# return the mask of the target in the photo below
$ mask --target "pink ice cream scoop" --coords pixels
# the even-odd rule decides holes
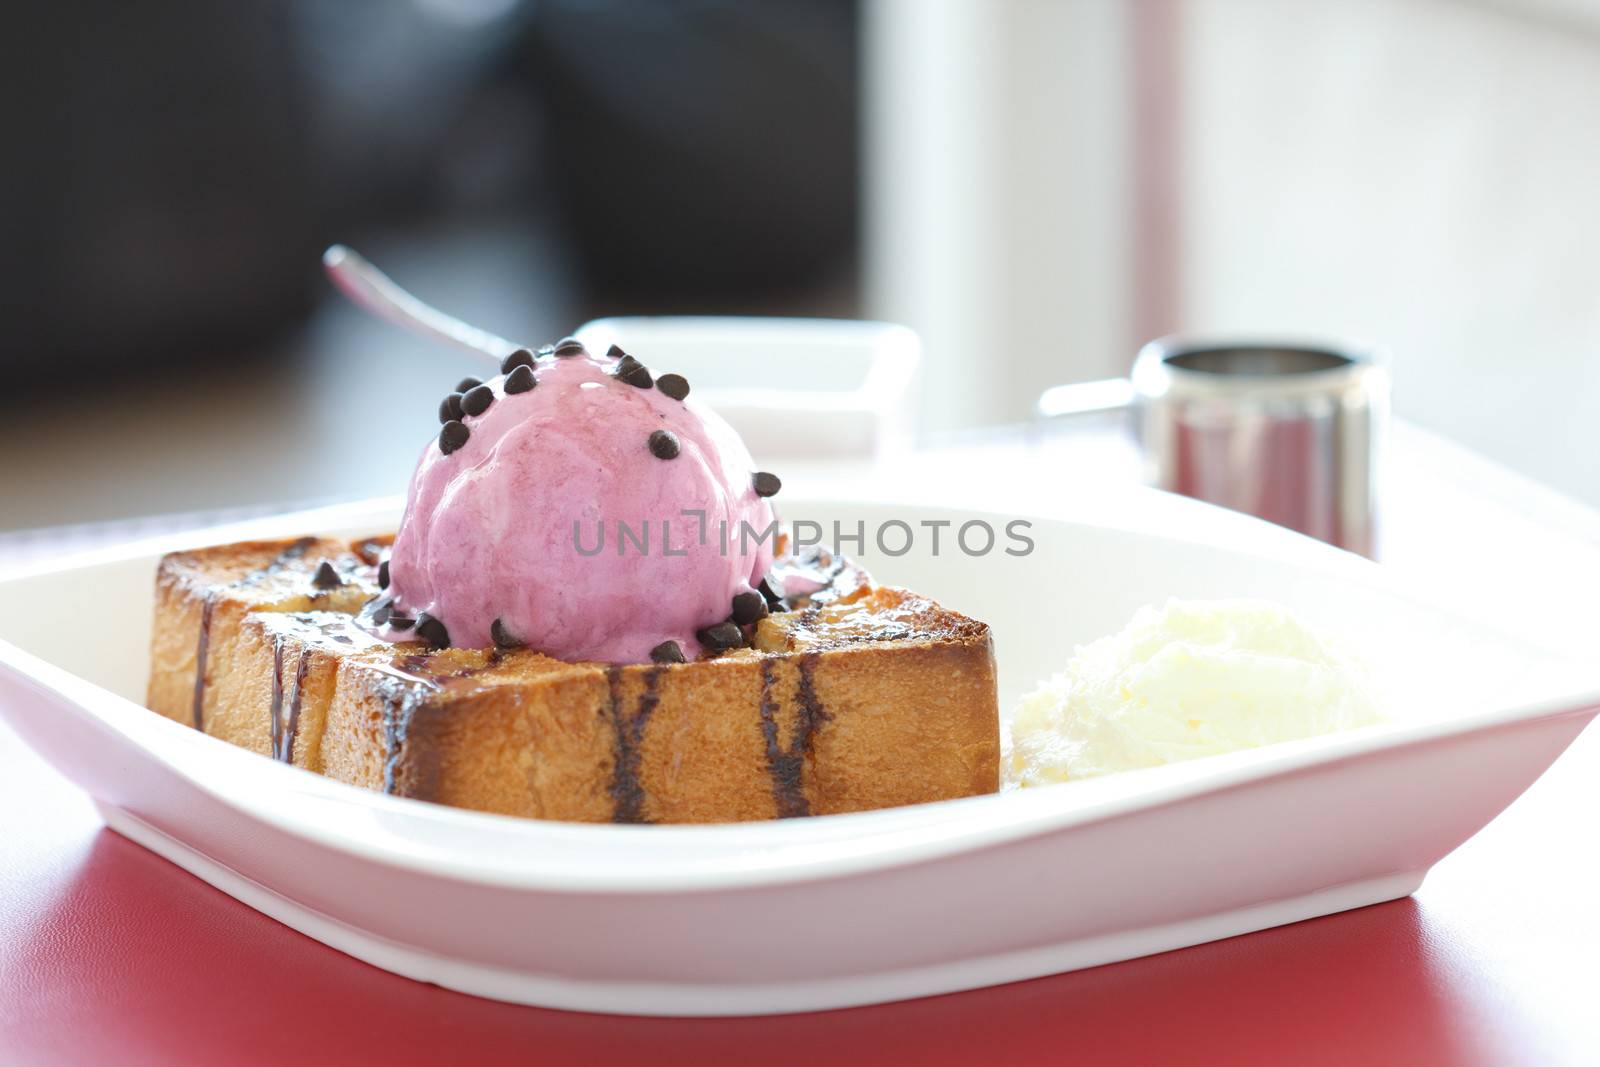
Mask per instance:
[[[424,451],[410,484],[406,508],[388,563],[389,592],[368,611],[367,620],[388,640],[424,639],[460,647],[524,646],[564,660],[633,663],[695,657],[724,641],[733,615],[747,622],[759,584],[772,564],[776,525],[769,497],[777,480],[755,471],[747,448],[727,423],[692,397],[679,376],[655,381],[643,366],[614,347],[606,356],[595,356],[570,339],[553,349],[508,357],[505,373],[445,403],[462,407]]]

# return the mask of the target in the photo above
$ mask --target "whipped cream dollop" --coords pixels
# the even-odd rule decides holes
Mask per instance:
[[[691,660],[703,651],[698,634],[729,619],[737,596],[748,601],[772,563],[776,479],[755,470],[749,452],[731,426],[691,395],[680,377],[653,378],[640,363],[616,349],[597,356],[571,341],[507,360],[507,372],[471,388],[440,411],[446,423],[419,459],[387,568],[387,598],[368,619],[389,640],[425,639],[460,647],[525,646],[564,660],[633,663],[661,660],[668,641]]]
[[[1161,608],[1143,607],[1122,631],[1078,648],[1066,669],[1023,698],[1012,719],[1002,773],[1008,786],[1030,786],[1076,780],[1335,732],[1383,721],[1353,663],[1283,607],[1263,601],[1171,601]]]

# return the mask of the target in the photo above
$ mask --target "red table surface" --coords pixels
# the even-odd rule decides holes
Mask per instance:
[[[878,1007],[773,1018],[692,1020],[606,1017],[508,1005],[469,997],[388,974],[329,949],[254,911],[101,826],[88,801],[0,727],[0,804],[6,812],[0,844],[0,1063],[456,1062],[461,1063],[759,1062],[765,1064],[1102,1062],[1271,1064],[1600,1063],[1600,919],[1600,855],[1595,836],[1600,733],[1588,731],[1547,775],[1488,829],[1438,866],[1416,897],[1140,960],[995,988]]]

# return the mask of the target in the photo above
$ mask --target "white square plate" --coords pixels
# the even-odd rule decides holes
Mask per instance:
[[[871,1003],[988,985],[1158,952],[1409,894],[1431,865],[1492,819],[1557,757],[1600,707],[1600,662],[1561,655],[1562,634],[1500,634],[1400,590],[1381,568],[1271,525],[1143,489],[1028,513],[1037,549],[1027,558],[930,553],[925,538],[904,557],[861,554],[878,579],[919,589],[995,627],[1003,709],[1028,685],[1062,667],[1073,646],[1119,628],[1139,605],[1174,597],[1271,597],[1352,644],[1387,691],[1395,722],[1359,731],[1068,785],[878,812],[759,824],[700,827],[573,826],[467,812],[358,790],[232,747],[142,709],[154,567],[161,552],[184,545],[315,532],[358,535],[393,526],[396,500],[291,515],[98,553],[0,581],[0,710],[28,742],[95,798],[109,825],[259,910],[335,948],[404,975],[491,998],[592,1011],[687,1015],[786,1012]],[[784,516],[825,522],[980,518],[1001,528],[1019,512],[961,512],[916,503],[800,500],[786,492]]]

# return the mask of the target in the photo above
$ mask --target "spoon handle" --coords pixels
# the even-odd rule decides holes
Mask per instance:
[[[521,347],[513,342],[465,323],[423,302],[402,288],[358,253],[343,245],[332,245],[323,254],[324,269],[330,278],[347,297],[360,307],[395,324],[423,335],[450,343],[498,363],[504,356]]]

